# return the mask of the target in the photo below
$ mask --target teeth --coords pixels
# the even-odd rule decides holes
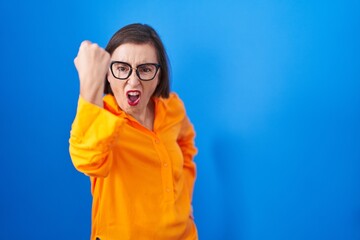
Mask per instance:
[[[137,96],[141,93],[137,92],[129,92],[128,95],[133,96]]]

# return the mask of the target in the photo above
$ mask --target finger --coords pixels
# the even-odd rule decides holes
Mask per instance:
[[[89,46],[89,48],[99,53],[103,53],[101,52],[106,51],[96,43],[91,43]]]
[[[91,47],[96,48],[100,48],[98,44],[96,43],[90,43],[91,45]]]
[[[80,49],[88,46],[92,44],[92,42],[88,40],[84,40],[81,44],[79,48],[80,48]]]

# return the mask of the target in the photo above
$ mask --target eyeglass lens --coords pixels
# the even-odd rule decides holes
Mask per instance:
[[[121,62],[113,62],[111,66],[114,77],[121,79],[127,79],[131,74],[133,69],[129,64]],[[138,66],[137,65],[136,72],[137,74],[140,79],[145,80],[149,80],[155,77],[155,75],[157,72],[157,66],[156,64],[152,64],[148,63],[150,64],[142,64]]]

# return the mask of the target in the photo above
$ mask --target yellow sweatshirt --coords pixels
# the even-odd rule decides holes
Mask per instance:
[[[196,172],[195,164],[193,160],[197,150],[194,144],[195,131],[187,116],[182,102],[175,93],[171,93],[169,99],[155,98],[155,115],[153,131],[148,130],[119,108],[114,97],[110,95],[104,96],[104,109],[92,104],[79,97],[77,113],[72,126],[69,151],[75,168],[90,177],[93,200],[92,213],[92,228],[91,239],[110,240],[128,239],[143,240],[153,239],[164,240],[179,239],[183,240],[198,239],[196,227],[192,217],[192,209],[191,204]]]

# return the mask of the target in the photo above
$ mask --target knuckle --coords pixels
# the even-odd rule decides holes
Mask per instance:
[[[92,45],[91,43],[91,47],[94,49],[98,49],[99,47],[97,43],[93,43]]]
[[[82,47],[85,47],[91,44],[91,42],[87,40],[85,40],[81,43],[80,48]]]

